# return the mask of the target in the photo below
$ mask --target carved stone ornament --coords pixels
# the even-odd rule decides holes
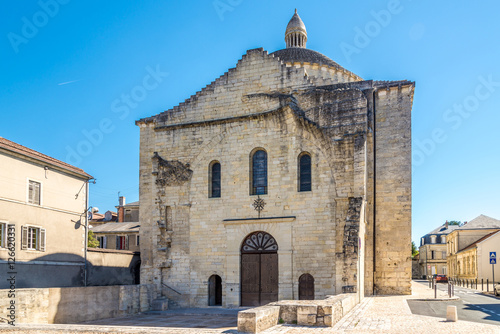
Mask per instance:
[[[191,179],[193,172],[190,168],[189,170],[190,165],[181,162],[176,160],[172,161],[168,161],[163,159],[155,151],[153,158],[153,174],[156,175],[156,185],[163,187],[168,186],[178,186],[183,184]]]

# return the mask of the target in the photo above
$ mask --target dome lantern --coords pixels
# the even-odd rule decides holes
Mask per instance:
[[[306,28],[303,22],[297,12],[297,9],[295,9],[295,13],[288,24],[286,29],[285,36],[286,48],[295,48],[293,47],[302,48],[306,48],[307,38],[307,33]]]

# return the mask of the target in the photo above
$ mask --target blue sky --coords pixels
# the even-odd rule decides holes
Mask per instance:
[[[408,79],[416,82],[412,121],[413,153],[413,241],[448,220],[470,221],[481,213],[500,219],[499,190],[500,151],[498,125],[500,121],[500,84],[499,1],[438,1],[253,1],[243,0],[187,1],[95,1],[44,0],[36,1],[1,2],[0,14],[0,80],[1,136],[82,168],[98,180],[91,188],[91,203],[103,212],[117,205],[118,192],[127,197],[127,202],[138,200],[139,130],[133,121],[167,110],[190,96],[232,67],[248,49],[262,47],[270,52],[284,48],[284,30],[296,7],[308,30],[308,47],[324,54],[365,79],[388,80]]]

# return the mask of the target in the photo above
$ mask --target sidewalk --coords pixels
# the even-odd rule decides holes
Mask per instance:
[[[262,332],[266,334],[339,333],[423,333],[435,334],[438,333],[472,333],[476,334],[487,333],[500,334],[500,326],[489,325],[480,323],[463,321],[453,322],[447,322],[443,319],[439,318],[416,315],[412,314],[406,301],[408,299],[434,299],[434,291],[416,282],[412,282],[412,295],[406,296],[387,296],[367,297],[332,328],[312,328],[299,326],[279,325]],[[447,298],[446,293],[438,291],[438,298]]]
[[[480,334],[485,333],[500,334],[500,326],[464,321],[448,322],[440,318],[417,315],[412,315],[406,300],[411,299],[434,299],[434,291],[421,284],[412,281],[412,295],[406,296],[385,296],[367,297],[332,328],[320,327],[308,327],[292,325],[278,325],[263,332],[265,334],[366,333],[402,333],[406,334],[469,333]],[[183,310],[156,312],[150,312],[125,318],[106,319],[84,324],[74,325],[19,325],[15,327],[0,325],[0,333],[21,333],[32,334],[59,333],[98,334],[111,333],[130,334],[134,333],[155,334],[213,334],[217,333],[236,334],[236,319],[234,314],[238,310],[212,309],[188,309]],[[448,299],[446,293],[438,291],[438,298]]]

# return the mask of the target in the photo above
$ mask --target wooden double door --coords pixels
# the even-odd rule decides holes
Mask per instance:
[[[255,232],[246,238],[243,244],[241,252],[241,306],[258,306],[273,302],[278,300],[278,285],[279,281],[278,276],[278,257],[276,241],[268,234],[264,232]]]

